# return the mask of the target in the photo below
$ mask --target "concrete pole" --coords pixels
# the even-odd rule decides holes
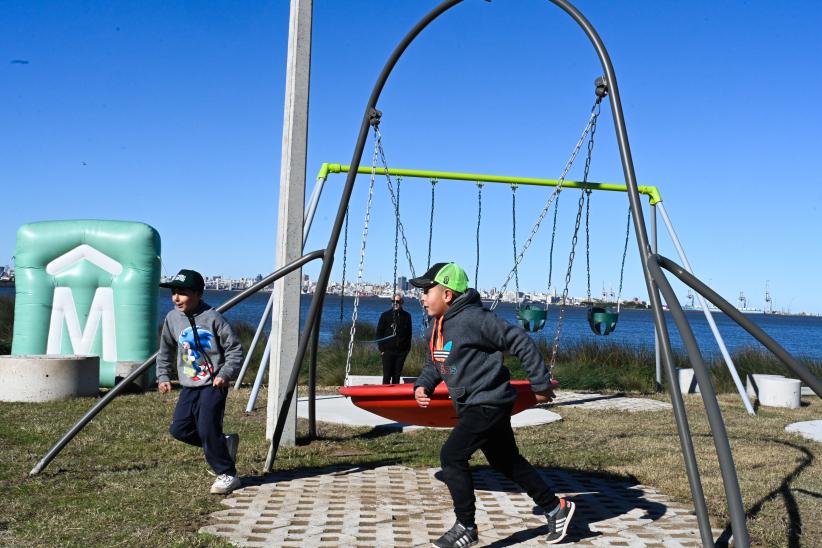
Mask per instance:
[[[303,245],[303,222],[305,193],[312,16],[312,0],[291,0],[290,13],[282,148],[276,255],[276,265],[283,265],[301,256]],[[278,413],[288,385],[290,371],[297,355],[300,320],[300,292],[302,273],[300,269],[275,282],[273,294],[274,310],[272,321],[269,385],[267,408],[266,436],[269,441],[273,439]],[[293,399],[281,441],[281,446],[294,446],[296,434],[296,399]]]

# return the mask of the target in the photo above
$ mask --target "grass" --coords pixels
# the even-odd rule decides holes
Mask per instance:
[[[201,452],[171,439],[166,432],[177,396],[153,393],[121,396],[83,430],[39,477],[27,477],[28,471],[47,450],[96,400],[89,398],[35,404],[0,403],[0,485],[3,491],[3,510],[0,514],[0,546],[227,546],[220,539],[196,533],[212,512],[222,508],[219,497],[208,495],[210,481]],[[783,431],[786,423],[819,418],[822,406],[818,398],[806,398],[801,410],[761,408],[757,417],[748,417],[736,395],[729,394],[719,397],[735,457],[753,545],[774,546],[822,545],[822,469],[816,459],[820,444]],[[627,479],[651,486],[687,505],[690,495],[671,413],[631,413],[562,407],[563,422],[517,431],[521,450],[535,464]],[[368,429],[319,424],[320,440],[279,451],[277,469],[293,469],[337,464],[373,466],[394,463],[410,466],[438,467],[438,451],[448,432],[430,430],[376,435]],[[242,412],[250,392],[244,389],[230,396],[225,427],[242,435],[238,468],[243,476],[259,476],[266,456],[264,400],[251,415]],[[699,396],[688,396],[686,402],[713,526],[723,528],[728,520],[716,457]],[[308,429],[302,420],[298,430],[302,436]]]
[[[177,397],[154,393],[121,396],[79,434],[41,475],[28,478],[27,473],[58,438],[95,402],[94,397],[38,404],[0,403],[0,487],[4,491],[0,524],[0,545],[17,546],[228,546],[223,540],[196,533],[212,512],[223,508],[218,497],[207,495],[210,481],[201,452],[173,440],[166,432]],[[801,410],[762,408],[756,418],[747,416],[723,363],[715,360],[709,363],[730,437],[754,546],[822,545],[822,471],[816,457],[821,445],[783,431],[787,423],[819,418],[822,406],[817,398],[805,398]],[[623,478],[648,485],[688,505],[690,497],[672,413],[628,413],[561,408],[563,422],[518,431],[522,452],[536,465]],[[432,430],[378,435],[367,429],[320,424],[320,439],[280,451],[276,466],[281,469],[308,468],[333,464],[438,466],[438,452],[447,433]],[[563,388],[649,394],[664,401],[665,396],[653,395],[654,352],[601,344],[562,347],[555,370]],[[266,455],[264,389],[254,413],[242,412],[250,392],[244,388],[230,397],[225,427],[242,435],[238,470],[245,476],[259,475]],[[700,397],[688,396],[686,403],[713,527],[726,527],[728,519],[716,456]],[[331,389],[343,382],[349,330],[344,326],[318,354],[318,378]],[[379,374],[381,369],[372,326],[358,325],[352,374]],[[782,365],[767,354],[751,350],[733,355],[741,377],[748,372],[787,374]],[[0,299],[0,353],[11,338],[13,299]],[[416,339],[404,373],[417,374],[427,349]],[[248,349],[254,328],[239,324],[234,327]],[[246,378],[251,383],[263,350],[259,344]],[[526,376],[516,360],[508,359],[515,378]],[[822,376],[822,364],[805,362],[817,376]],[[302,420],[298,431],[304,436],[308,427]],[[677,365],[685,365],[686,357],[676,355]],[[551,348],[541,346],[546,357]]]

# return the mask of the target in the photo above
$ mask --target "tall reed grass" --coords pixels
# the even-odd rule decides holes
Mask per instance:
[[[592,342],[560,346],[553,371],[554,375],[565,389],[587,390],[608,390],[645,393],[656,391],[655,374],[655,356],[653,348],[633,348],[605,342]],[[332,342],[319,348],[317,377],[319,385],[338,386],[344,383],[351,323],[340,327],[334,334]],[[381,375],[382,371],[379,352],[373,341],[375,337],[375,326],[358,322],[353,348],[350,373],[356,375]],[[765,351],[751,348],[733,353],[732,358],[739,376],[744,380],[747,373],[767,373],[794,376],[780,361]],[[722,357],[706,360],[716,390],[721,393],[729,393],[737,391]],[[428,349],[420,338],[414,337],[402,376],[417,376],[423,366]],[[515,357],[505,355],[505,362],[515,379],[527,379],[527,373]],[[550,362],[552,347],[551,341],[541,339],[537,343],[546,363]],[[800,360],[818,377],[822,375],[822,361]],[[690,367],[690,363],[685,353],[674,353],[673,359],[676,367]],[[307,367],[302,368],[301,382],[307,382]],[[666,376],[663,371],[663,388]]]

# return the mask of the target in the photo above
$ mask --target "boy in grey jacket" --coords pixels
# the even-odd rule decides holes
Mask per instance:
[[[521,486],[545,512],[549,527],[548,544],[557,543],[565,537],[575,506],[570,500],[558,498],[545,483],[539,474],[519,452],[509,420],[517,392],[509,383],[510,373],[503,363],[503,352],[507,351],[519,358],[528,372],[531,385],[538,402],[550,401],[554,398],[553,386],[538,348],[524,330],[500,319],[483,307],[478,291],[468,288],[468,279],[463,269],[454,263],[436,263],[421,277],[410,280],[411,284],[424,290],[424,304],[428,314],[434,318],[429,339],[430,354],[415,386],[415,399],[420,407],[428,407],[433,390],[440,381],[445,382],[459,419],[441,450],[442,476],[451,493],[457,520],[453,527],[434,543],[441,548],[461,548],[479,543],[475,517],[475,498],[469,460],[479,448],[493,468]]]
[[[199,272],[183,269],[169,282],[161,283],[160,287],[170,288],[175,309],[169,312],[163,324],[156,366],[159,393],[171,392],[170,376],[172,368],[176,368],[178,380],[182,387],[169,431],[173,437],[188,444],[202,447],[207,462],[217,475],[210,492],[216,494],[228,494],[241,485],[236,470],[236,455],[239,438],[237,434],[223,435],[223,420],[229,383],[238,374],[242,361],[242,346],[230,326],[221,314],[203,301],[204,281]]]

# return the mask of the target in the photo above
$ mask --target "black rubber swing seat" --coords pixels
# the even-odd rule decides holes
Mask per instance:
[[[598,307],[592,307],[588,309],[587,319],[593,332],[598,335],[605,336],[609,335],[615,329],[618,319],[619,314],[615,312],[611,312],[604,308]]]
[[[547,314],[547,310],[539,308],[532,308],[529,304],[517,310],[517,319],[520,325],[525,331],[532,332],[540,331],[545,326]]]

